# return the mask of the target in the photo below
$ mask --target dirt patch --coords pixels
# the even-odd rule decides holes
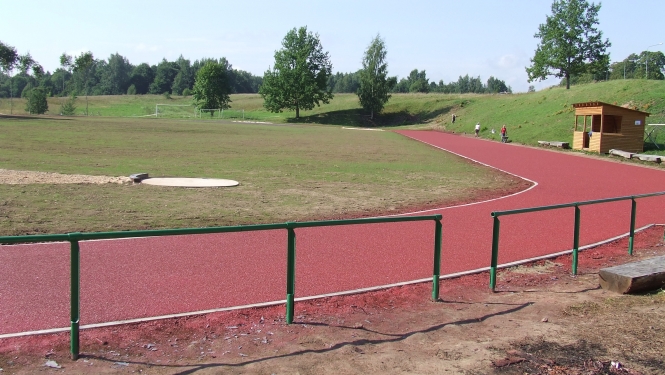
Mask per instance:
[[[662,227],[655,227],[636,235],[635,256],[626,255],[627,243],[625,239],[580,253],[579,276],[570,275],[571,258],[567,256],[500,271],[496,293],[489,292],[487,273],[441,281],[440,301],[431,303],[431,284],[426,283],[355,295],[296,302],[295,324],[285,325],[283,306],[238,311],[87,330],[81,332],[81,357],[77,362],[69,359],[68,334],[43,335],[0,340],[0,365],[3,374],[27,374],[57,371],[44,367],[49,360],[62,367],[56,372],[67,374],[99,373],[190,374],[290,373],[311,374],[405,373],[496,374],[663,374],[665,351],[665,292],[630,296],[612,294],[599,288],[597,272],[599,268],[664,254]]]
[[[6,169],[0,169],[0,184],[105,184],[109,183],[124,184],[128,184],[133,183],[129,177],[123,177],[97,176],[74,174],[64,174],[47,172],[27,171],[10,170]]]

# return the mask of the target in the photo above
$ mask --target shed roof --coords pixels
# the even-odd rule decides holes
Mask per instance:
[[[635,112],[643,114],[647,116],[651,115],[647,112],[646,112],[635,110],[628,108],[614,105],[598,101],[592,101],[594,102],[591,102],[575,103],[571,105],[575,108],[594,107],[599,107],[603,106],[607,107],[611,107],[623,110]]]

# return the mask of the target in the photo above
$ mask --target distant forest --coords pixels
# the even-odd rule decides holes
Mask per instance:
[[[164,59],[157,65],[151,65],[144,63],[137,65],[131,64],[128,59],[117,53],[112,55],[106,60],[95,60],[90,69],[87,85],[83,72],[78,73],[66,67],[57,68],[53,73],[47,72],[38,79],[26,71],[18,71],[11,80],[11,92],[13,97],[19,97],[26,93],[33,87],[42,86],[53,96],[82,95],[87,93],[91,95],[152,94],[162,94],[187,95],[192,90],[197,72],[206,62],[215,59],[207,59],[197,60],[193,62],[181,56],[176,61],[168,61]],[[241,70],[234,69],[228,63],[228,74],[231,88],[233,93],[256,93],[263,79]],[[10,79],[3,73],[0,85],[0,97],[10,97]]]
[[[75,72],[71,67],[63,66],[51,73],[47,71],[38,78],[27,70],[23,71],[19,68],[10,80],[8,75],[0,72],[0,97],[6,98],[10,97],[10,87],[12,97],[23,97],[34,87],[44,87],[50,96],[88,95],[159,94],[190,95],[198,71],[206,62],[214,59],[204,59],[192,61],[181,56],[174,61],[163,60],[157,65],[142,64],[134,65],[125,57],[117,53],[105,59],[96,59],[90,68],[87,83],[83,72]],[[399,93],[420,92],[461,93],[486,93],[513,92],[502,80],[491,77],[486,82],[482,82],[480,77],[460,76],[457,81],[446,84],[442,81],[429,83],[425,70],[419,71],[415,68],[409,76],[398,81],[396,77],[391,77],[394,81],[393,92]],[[216,61],[225,61],[228,67],[228,74],[232,93],[257,93],[262,82],[263,78],[242,70],[234,69],[224,57]],[[329,78],[328,86],[335,93],[356,93],[359,86],[359,71],[350,73],[336,73]]]

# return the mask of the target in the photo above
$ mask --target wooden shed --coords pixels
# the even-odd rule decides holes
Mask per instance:
[[[586,102],[573,104],[575,111],[575,127],[573,139],[573,149],[580,149],[602,153],[608,153],[611,148],[630,152],[639,153],[643,152],[645,123],[648,113],[621,107],[601,102]]]

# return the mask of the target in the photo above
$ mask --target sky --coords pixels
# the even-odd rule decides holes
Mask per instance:
[[[1,0],[0,42],[16,47],[19,54],[29,52],[36,61],[52,73],[59,65],[59,56],[64,52],[74,56],[89,50],[99,59],[106,59],[113,53],[124,55],[134,66],[144,62],[154,65],[164,58],[172,62],[181,55],[191,60],[226,57],[233,67],[260,76],[274,63],[274,52],[281,48],[281,41],[289,30],[305,26],[310,32],[318,33],[323,49],[329,53],[334,72],[353,72],[360,69],[363,53],[374,37],[380,33],[386,44],[389,74],[403,78],[414,69],[425,70],[430,81],[449,83],[467,74],[485,81],[491,76],[503,80],[516,92],[525,92],[531,84],[538,90],[559,83],[558,77],[529,83],[524,67],[529,66],[538,42],[534,35],[551,11],[552,0],[408,0],[338,0],[330,1],[308,0],[179,1],[73,0]],[[621,61],[630,54],[648,50],[665,52],[665,33],[661,23],[665,13],[665,0],[604,0],[599,15],[599,28],[612,44],[609,49],[611,61]]]

